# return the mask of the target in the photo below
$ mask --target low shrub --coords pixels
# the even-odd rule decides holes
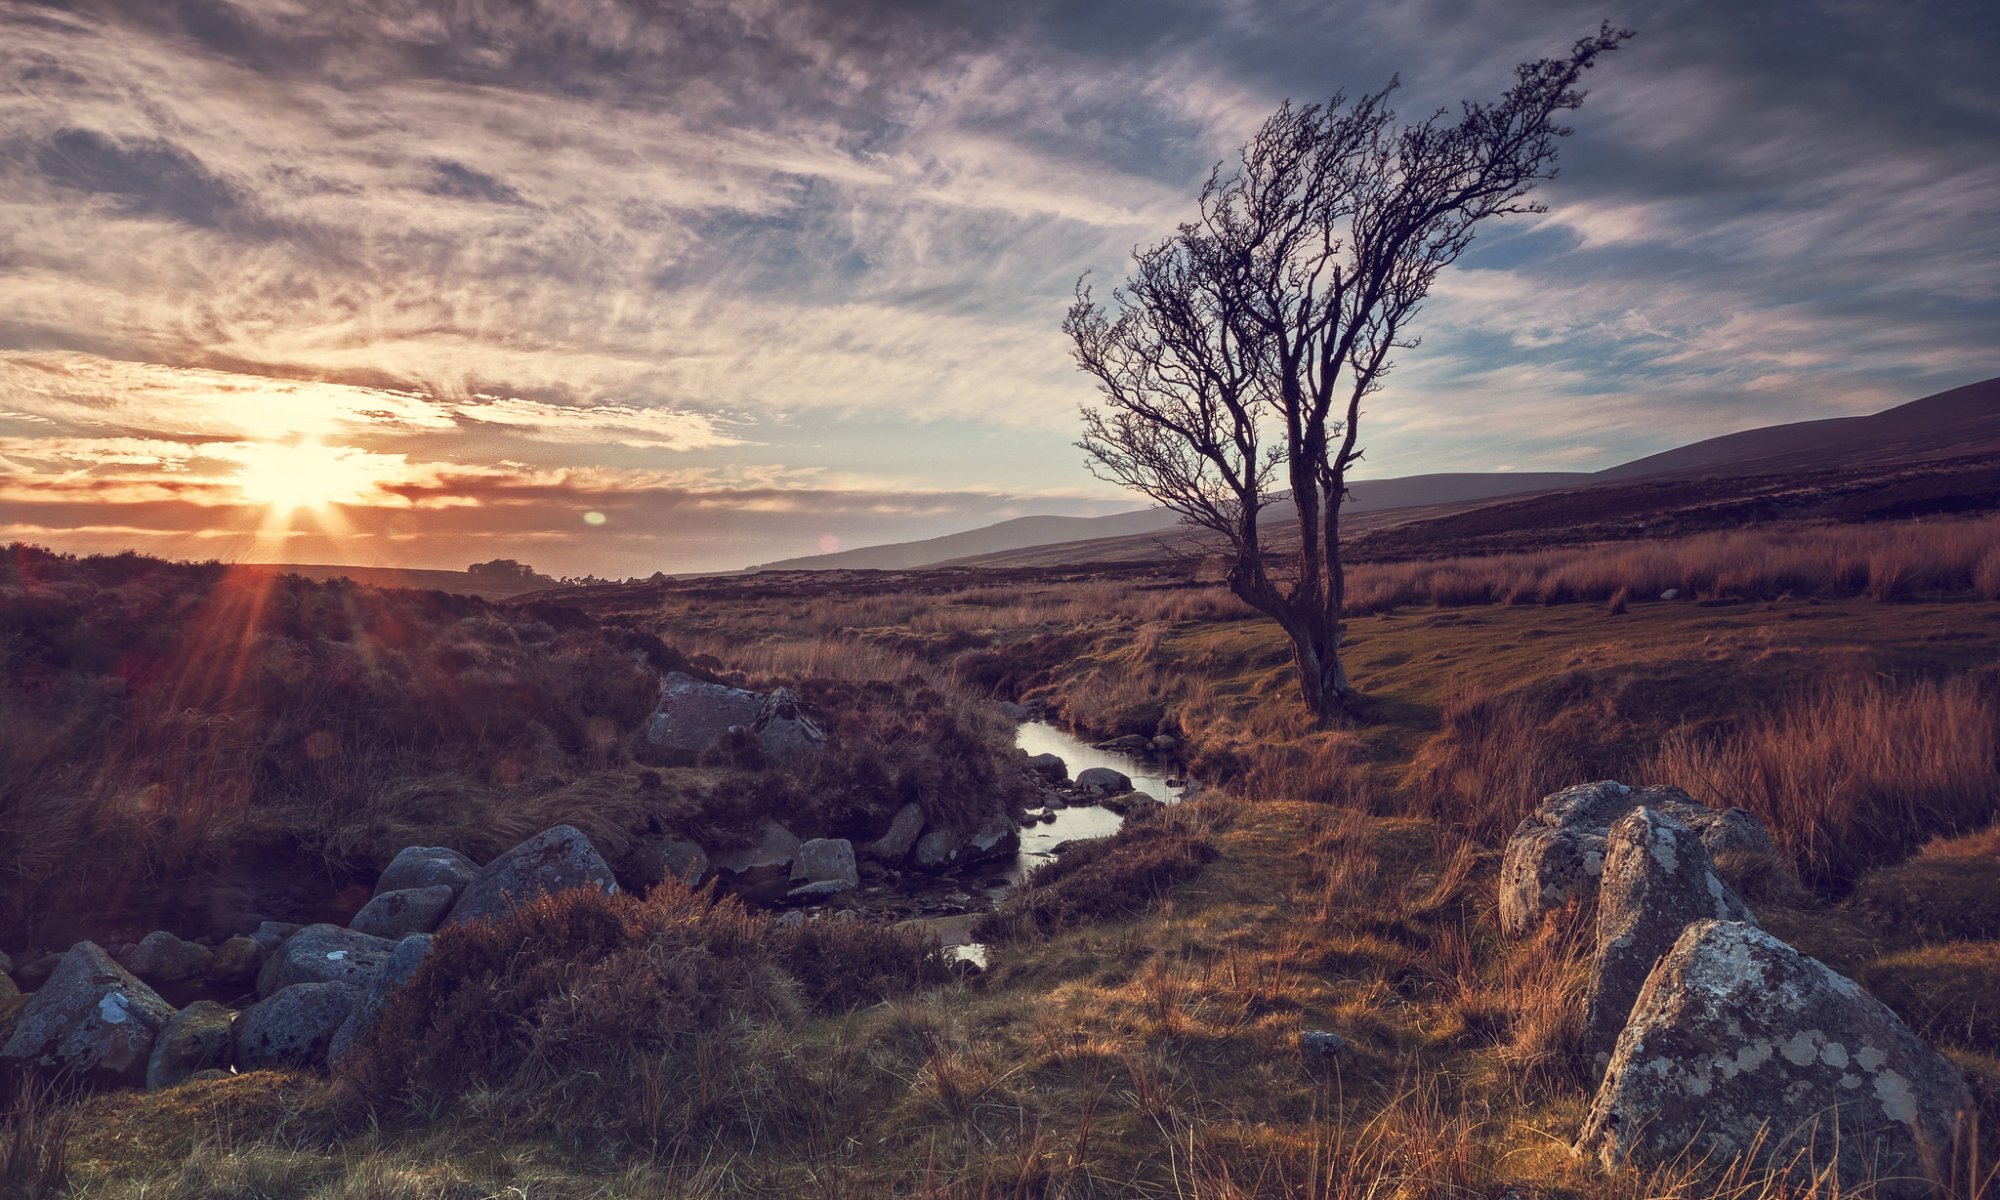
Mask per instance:
[[[1925,1038],[1989,1054],[2000,1048],[2000,942],[1956,942],[1928,946],[1889,955],[1863,969],[1858,982],[1902,1016],[1912,1029]]]
[[[1848,903],[1876,924],[1921,941],[1943,941],[2000,939],[2000,832],[1999,828],[1966,837],[1934,842],[1908,861],[1870,871],[1858,881]]]
[[[1097,921],[1136,915],[1153,906],[1169,888],[1193,879],[1219,855],[1212,841],[1202,833],[1166,819],[1158,809],[1140,809],[1112,837],[1071,844],[1058,858],[1035,869],[999,908],[983,917],[973,928],[974,939],[995,943]]]

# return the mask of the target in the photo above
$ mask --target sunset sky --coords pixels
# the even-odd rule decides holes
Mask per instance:
[[[2000,4],[1705,0],[1591,7],[1557,0],[863,3],[804,0],[460,0],[456,3],[205,0],[0,3],[0,536],[85,552],[131,548],[172,557],[453,567],[505,555],[557,574],[699,571],[952,531],[1029,513],[1111,513],[1138,503],[1090,477],[1072,443],[1092,386],[1072,368],[1058,324],[1078,274],[1117,283],[1129,250],[1189,216],[1198,181],[1282,100],[1373,89],[1400,70],[1405,115],[1499,93],[1516,61],[1561,52],[1607,17],[1640,33],[1594,72],[1545,215],[1492,226],[1440,285],[1367,424],[1368,472],[1593,469],[1701,437],[1778,421],[1863,413],[2000,372]]]

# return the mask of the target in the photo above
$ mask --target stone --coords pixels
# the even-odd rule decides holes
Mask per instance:
[[[1171,753],[1178,749],[1179,742],[1172,735],[1160,734],[1153,738],[1150,745],[1153,752],[1162,754]]]
[[[791,870],[791,881],[796,885],[787,894],[788,899],[801,899],[831,896],[858,888],[859,880],[854,848],[849,840],[820,838],[800,842]]]
[[[267,958],[257,977],[257,991],[260,997],[268,997],[280,990],[303,983],[340,982],[363,985],[388,957],[395,944],[389,940],[329,924],[310,925],[292,936]]]
[[[1011,701],[999,701],[995,707],[999,715],[1008,720],[1019,723],[1028,720],[1032,715],[1031,711],[1027,706]]]
[[[337,1066],[360,1038],[372,1029],[379,1020],[393,991],[410,981],[433,947],[434,939],[430,933],[415,933],[400,940],[385,964],[372,978],[329,1043],[327,1057],[329,1064]]]
[[[64,956],[63,952],[50,952],[26,961],[17,967],[13,973],[15,979],[22,989],[30,991],[36,990],[49,978]]]
[[[156,1038],[176,1014],[173,1006],[116,962],[99,946],[85,940],[61,956],[52,972],[23,1008],[6,1043],[0,1047],[0,1064],[60,1071],[92,1083],[142,1084]]]
[[[1870,1178],[1883,1200],[1918,1200],[1932,1195],[1925,1164],[1952,1162],[1953,1138],[1973,1101],[1958,1071],[1852,981],[1747,922],[1701,921],[1687,927],[1647,978],[1586,1118],[1576,1149],[1609,1168],[1705,1161],[1719,1167],[1749,1155],[1756,1167],[1781,1171],[1803,1190],[1811,1190],[1811,1174],[1829,1169],[1842,1195],[1862,1189]]]
[[[648,887],[670,877],[691,885],[698,884],[710,871],[710,858],[702,847],[691,840],[661,837],[651,837],[642,840],[634,849],[633,856],[640,876]]]
[[[1094,748],[1135,754],[1144,753],[1151,749],[1151,739],[1141,734],[1127,734],[1094,744]]]
[[[795,909],[784,913],[775,918],[772,925],[773,930],[787,930],[796,929],[804,926],[807,920],[806,915],[803,911]]]
[[[240,935],[226,940],[216,947],[208,966],[208,979],[213,983],[226,986],[247,985],[254,981],[268,953],[253,937]]]
[[[451,886],[437,885],[377,893],[352,919],[349,927],[357,931],[394,941],[413,933],[428,933],[434,931],[455,902],[456,896]]]
[[[647,725],[646,738],[649,744],[664,750],[692,755],[710,748],[734,727],[749,727],[758,720],[764,699],[753,691],[699,681],[681,672],[668,673],[657,708]]]
[[[1305,1030],[1299,1036],[1299,1047],[1307,1057],[1335,1060],[1345,1060],[1352,1057],[1353,1047],[1348,1040],[1336,1032],[1321,1030]]]
[[[1612,1050],[1653,967],[1692,922],[1705,919],[1756,923],[1748,907],[1716,873],[1704,843],[1688,825],[1665,813],[1642,805],[1618,820],[1609,830],[1599,892],[1595,949],[1587,989],[1583,1049],[1599,1073],[1608,1064]]]
[[[773,821],[768,821],[760,828],[758,841],[749,847],[730,851],[714,856],[710,863],[717,872],[738,876],[779,872],[788,874],[799,850],[800,840],[785,827]]]
[[[168,931],[160,930],[147,935],[120,961],[137,976],[153,984],[179,983],[200,977],[206,973],[214,955],[209,948],[182,939]]]
[[[0,1009],[15,999],[21,994],[19,989],[11,977],[4,972],[0,972]]]
[[[266,921],[260,923],[250,937],[267,952],[275,951],[286,940],[305,927],[294,923]]]
[[[373,894],[379,896],[385,893],[440,886],[449,887],[456,896],[479,874],[479,865],[462,853],[446,847],[411,846],[399,851],[378,879]]]
[[[823,729],[804,713],[797,697],[786,688],[780,687],[763,700],[751,730],[763,752],[773,762],[783,763],[816,753],[823,749],[829,739]]]
[[[902,861],[914,846],[923,828],[924,818],[922,808],[913,801],[901,807],[892,819],[888,828],[883,834],[865,847],[864,852],[870,857],[892,864]]]
[[[928,831],[916,844],[913,860],[918,867],[931,870],[1015,854],[1019,847],[1019,829],[1007,813],[997,811],[991,814],[969,835],[943,829]]]
[[[1052,753],[1042,753],[1028,757],[1025,764],[1027,769],[1051,783],[1061,783],[1068,780],[1068,766],[1062,758]]]
[[[1121,816],[1126,816],[1136,809],[1155,806],[1161,803],[1157,798],[1147,793],[1135,790],[1101,798],[1098,803],[1102,807]]]
[[[1589,903],[1595,900],[1609,826],[1641,804],[1664,812],[1696,830],[1714,858],[1726,855],[1738,859],[1751,852],[1776,858],[1776,847],[1753,815],[1740,809],[1720,810],[1701,805],[1677,787],[1632,788],[1616,781],[1601,781],[1568,788],[1550,795],[1516,827],[1503,856],[1499,888],[1499,915],[1502,932],[1520,938],[1533,930],[1545,915],[1560,909],[1573,898]]]
[[[1132,783],[1129,777],[1121,772],[1105,767],[1093,767],[1083,770],[1076,778],[1076,785],[1082,791],[1100,796],[1121,794],[1132,790]]]
[[[1659,599],[1663,601],[1672,601],[1678,599],[1681,594],[1679,588],[1667,588],[1659,593]]]
[[[0,975],[10,975],[14,968],[13,959],[5,952],[0,950]]]
[[[158,1036],[148,1062],[145,1081],[146,1090],[155,1091],[176,1086],[204,1070],[224,1070],[230,1066],[233,1054],[232,1026],[234,1014],[221,1004],[207,1000],[199,1000],[180,1010],[167,1024]]]
[[[578,887],[595,887],[608,893],[618,890],[612,871],[584,834],[569,825],[560,825],[533,836],[489,863],[464,890],[444,923],[445,927],[498,917],[539,897]]]
[[[349,981],[301,982],[279,989],[244,1011],[236,1021],[234,1035],[235,1061],[241,1070],[324,1067],[332,1040],[363,995],[363,986]]]

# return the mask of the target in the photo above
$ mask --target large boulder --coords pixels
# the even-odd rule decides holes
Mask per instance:
[[[269,952],[249,935],[239,935],[224,941],[216,947],[209,965],[207,977],[210,983],[224,987],[234,987],[253,984]]]
[[[254,932],[248,936],[268,953],[276,950],[287,939],[306,927],[300,924],[267,920],[260,923]]]
[[[924,822],[923,811],[917,803],[911,802],[902,806],[892,818],[887,830],[863,849],[871,857],[890,864],[898,863],[908,855],[922,831]]]
[[[1537,926],[1545,914],[1558,910],[1572,899],[1595,900],[1610,825],[1642,804],[1670,815],[1692,828],[1701,838],[1712,859],[1776,858],[1776,848],[1756,817],[1741,809],[1719,810],[1699,804],[1678,787],[1633,788],[1615,781],[1601,781],[1567,788],[1549,796],[1517,826],[1505,849],[1501,870],[1498,916],[1505,935],[1523,937]]]
[[[632,862],[642,883],[650,886],[670,877],[692,885],[700,882],[710,871],[710,859],[703,847],[691,840],[666,837],[650,837],[639,841],[632,853]]]
[[[451,885],[434,885],[378,893],[351,920],[350,929],[394,941],[413,933],[428,933],[434,931],[455,902],[456,894]]]
[[[73,945],[19,1013],[11,1035],[0,1049],[0,1064],[63,1071],[90,1083],[141,1084],[157,1035],[175,1016],[175,1008],[116,962],[97,944],[86,941]]]
[[[1064,759],[1052,753],[1041,753],[1028,757],[1025,761],[1026,769],[1051,784],[1059,784],[1068,780],[1068,769]]]
[[[932,830],[918,840],[913,857],[914,864],[924,869],[935,870],[1016,854],[1019,847],[1019,827],[1004,813],[994,812],[968,835],[944,828]]]
[[[373,1028],[379,1019],[391,993],[411,979],[432,948],[434,939],[429,933],[411,934],[399,942],[382,969],[376,973],[331,1040],[327,1056],[330,1064],[338,1065],[359,1038]]]
[[[1953,1141],[1973,1102],[1956,1068],[1914,1036],[1895,1014],[1848,979],[1747,922],[1701,921],[1685,929],[1645,982],[1583,1126],[1576,1149],[1609,1167],[1706,1161],[1717,1166],[1747,1156],[1760,1168],[1781,1171],[1807,1191],[1814,1172],[1830,1170],[1844,1195],[1871,1179],[1884,1200],[1916,1200],[1933,1195],[1925,1171],[1952,1162]]]
[[[1716,873],[1704,843],[1690,827],[1668,814],[1643,806],[1622,817],[1610,828],[1599,893],[1595,953],[1587,986],[1584,1050],[1601,1073],[1651,970],[1691,922],[1707,919],[1756,923],[1747,906]]]
[[[234,1052],[237,1065],[243,1070],[324,1067],[332,1039],[365,993],[363,987],[350,981],[297,983],[276,991],[244,1011],[237,1019],[234,1032]]]
[[[614,874],[583,833],[566,824],[539,833],[488,864],[463,892],[445,923],[445,927],[496,917],[545,895],[580,887],[595,887],[609,893],[617,890]]]
[[[257,978],[257,993],[266,998],[285,988],[308,982],[345,982],[362,986],[388,957],[396,944],[390,940],[329,924],[308,926],[284,941],[266,960]]]
[[[390,892],[441,886],[449,887],[456,896],[479,874],[479,866],[472,859],[453,849],[442,847],[410,846],[400,851],[378,878],[373,893],[378,896]]]
[[[176,1086],[201,1071],[225,1069],[231,1064],[233,1050],[232,1025],[235,1014],[219,1003],[201,999],[179,1011],[168,1023],[157,1038],[148,1062],[145,1083],[148,1090],[155,1091]]]
[[[806,899],[831,896],[859,888],[859,880],[854,848],[848,839],[821,839],[808,840],[800,843],[791,871],[791,881],[794,885],[787,894],[788,899]]]
[[[149,934],[118,959],[139,978],[154,984],[180,983],[206,975],[214,953],[209,948],[180,938],[169,931],[160,930]]]
[[[1086,793],[1101,796],[1122,794],[1131,791],[1133,787],[1131,779],[1123,773],[1109,767],[1091,767],[1080,772],[1075,779],[1076,787]]]
[[[758,719],[765,699],[753,691],[699,681],[679,671],[667,675],[658,707],[647,726],[646,737],[649,744],[667,751],[693,755],[710,748],[734,727],[751,727]]]
[[[752,884],[787,881],[801,844],[800,840],[785,827],[773,821],[766,821],[759,831],[758,840],[752,845],[712,856],[711,863],[712,870],[738,884]]]
[[[804,713],[796,696],[787,689],[780,687],[763,700],[751,730],[764,754],[774,762],[783,762],[812,754],[823,749],[827,741],[827,734]]]

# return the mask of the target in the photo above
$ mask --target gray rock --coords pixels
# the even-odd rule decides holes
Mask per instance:
[[[1068,779],[1068,766],[1062,758],[1052,753],[1043,753],[1031,756],[1025,761],[1027,769],[1051,783],[1061,783]]]
[[[767,820],[760,830],[758,842],[749,847],[730,851],[714,856],[710,863],[716,872],[737,876],[778,873],[788,875],[800,847],[800,840],[782,825]]]
[[[648,723],[646,737],[650,745],[674,752],[696,755],[717,743],[731,728],[752,726],[758,719],[764,699],[753,691],[702,682],[677,671],[667,675],[658,708]]]
[[[866,846],[865,851],[869,856],[891,864],[899,862],[909,854],[922,830],[923,824],[923,813],[920,806],[913,802],[903,805],[891,820],[889,827],[881,836]]]
[[[150,983],[158,984],[182,982],[200,977],[206,973],[213,955],[212,950],[198,944],[186,941],[167,931],[161,930],[149,934],[118,960],[134,974]]]
[[[1032,714],[1030,709],[1026,706],[1012,701],[999,701],[994,708],[1003,718],[1017,722],[1022,722],[1028,720]]]
[[[788,894],[789,900],[829,896],[852,890],[860,886],[853,845],[846,839],[812,839],[800,843],[791,871],[791,880],[795,885]]]
[[[49,979],[65,955],[61,952],[50,952],[28,960],[17,967],[13,973],[15,979],[22,989],[30,991],[36,990]]]
[[[10,975],[14,969],[11,957],[5,951],[0,951],[0,975]]]
[[[222,1005],[209,1000],[198,1000],[175,1014],[158,1036],[148,1062],[145,1083],[147,1090],[154,1091],[176,1086],[201,1071],[226,1069],[231,1063],[233,1013]]]
[[[1660,592],[1659,599],[1663,601],[1672,601],[1678,599],[1681,594],[1679,588],[1667,588]]]
[[[1121,772],[1105,767],[1093,767],[1083,770],[1076,778],[1076,785],[1082,791],[1100,796],[1120,794],[1132,790],[1132,783],[1129,777]]]
[[[1151,749],[1151,739],[1141,734],[1127,734],[1096,743],[1094,748],[1136,754],[1145,753]]]
[[[391,892],[440,886],[449,887],[456,896],[477,877],[480,868],[472,859],[453,849],[442,847],[411,846],[401,850],[382,873],[373,889],[376,896]]]
[[[1158,806],[1162,802],[1148,793],[1132,790],[1123,793],[1104,797],[1099,802],[1100,806],[1114,813],[1125,816],[1137,809]]]
[[[4,1047],[0,1047],[0,1064],[72,1072],[90,1082],[143,1084],[147,1062],[159,1033],[177,1011],[144,983],[113,961],[98,944],[86,941],[71,947],[23,1008]]]
[[[1299,1035],[1300,1049],[1309,1057],[1336,1060],[1345,1060],[1352,1057],[1353,1047],[1348,1040],[1336,1032],[1321,1030],[1306,1030]]]
[[[580,887],[595,887],[608,893],[618,890],[612,871],[585,836],[570,825],[560,825],[532,837],[488,864],[464,890],[444,923],[445,927],[502,916],[516,906],[526,904],[544,895]]]
[[[387,958],[396,944],[389,940],[329,924],[318,924],[307,927],[291,937],[267,958],[257,977],[257,993],[266,998],[280,990],[303,983],[342,982],[362,986]]]
[[[329,1043],[328,1062],[337,1066],[360,1038],[375,1026],[394,990],[409,982],[433,947],[433,934],[417,933],[400,940],[385,964],[373,977]]]
[[[428,933],[434,931],[457,899],[450,885],[439,884],[434,886],[382,892],[373,897],[352,919],[350,926],[353,930],[394,941],[413,933]]]
[[[800,910],[791,910],[780,915],[774,920],[772,926],[773,930],[788,930],[802,927],[807,922],[806,914]]]
[[[704,849],[693,841],[674,838],[653,837],[642,840],[633,852],[640,876],[648,886],[671,877],[692,885],[700,882],[710,871],[710,858]]]
[[[11,977],[4,972],[0,972],[0,1005],[4,1005],[19,996],[20,990]],[[0,1032],[4,1032],[6,1027],[0,1024]]]
[[[244,1070],[324,1067],[332,1039],[365,993],[363,987],[351,981],[300,982],[280,989],[244,1011],[235,1024],[234,1049],[237,1066]]]
[[[1162,754],[1174,752],[1178,747],[1179,743],[1172,735],[1160,734],[1151,739],[1150,747],[1153,752]]]
[[[1914,1036],[1892,1011],[1847,979],[1752,925],[1704,920],[1688,927],[1647,979],[1584,1124],[1576,1149],[1610,1167],[1704,1161],[1719,1166],[1749,1155],[1758,1167],[1782,1171],[1808,1191],[1812,1172],[1831,1168],[1842,1195],[1878,1178],[1874,1195],[1891,1200],[1918,1200],[1933,1193],[1924,1178],[1926,1162],[1949,1163],[1960,1116],[1971,1112],[1972,1098],[1956,1068]]]
[[[216,947],[208,967],[208,980],[223,986],[247,985],[254,981],[268,953],[255,939],[249,936],[240,935],[226,940]]]
[[[764,699],[752,727],[752,731],[764,753],[774,762],[785,762],[816,753],[823,749],[828,739],[826,733],[804,713],[797,698],[788,689],[780,687]]]
[[[275,951],[283,942],[305,927],[294,923],[266,921],[260,923],[255,931],[249,936],[262,948],[267,952]]]
[[[1019,847],[1019,829],[1007,813],[997,811],[992,813],[969,835],[945,829],[932,830],[918,840],[913,857],[916,866],[932,870],[1015,854]]]
[[[1527,935],[1544,917],[1574,898],[1594,902],[1610,825],[1642,804],[1672,816],[1694,829],[1714,857],[1754,852],[1776,857],[1775,846],[1754,816],[1740,809],[1720,810],[1701,805],[1677,787],[1632,788],[1612,780],[1569,787],[1545,798],[1537,809],[1518,825],[1507,845],[1500,870],[1499,914],[1502,931],[1513,938]]]
[[[1671,816],[1642,805],[1618,820],[1609,831],[1599,893],[1595,950],[1587,990],[1583,1050],[1600,1073],[1608,1063],[1612,1049],[1651,970],[1691,922],[1707,919],[1756,923],[1748,907],[1715,872],[1705,845],[1689,826]]]

